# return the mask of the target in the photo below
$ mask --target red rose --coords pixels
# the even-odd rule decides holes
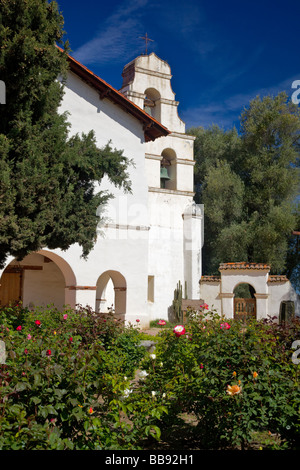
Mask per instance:
[[[46,352],[46,354],[47,356],[51,356],[51,351],[49,348]]]
[[[204,303],[205,304],[200,305],[200,308],[207,309],[208,311],[209,307],[208,304]]]
[[[69,339],[69,342],[72,342],[73,340],[73,338],[71,336]]]
[[[176,325],[173,330],[173,331],[177,337],[181,336],[181,335],[185,334],[186,331],[184,326],[182,325]]]
[[[41,322],[38,320],[36,320],[35,323],[38,327],[39,326],[41,325]]]
[[[220,326],[221,329],[230,329],[231,327],[226,321],[224,324],[223,322]]]
[[[16,329],[17,331],[21,331],[22,330],[22,326],[20,324]]]

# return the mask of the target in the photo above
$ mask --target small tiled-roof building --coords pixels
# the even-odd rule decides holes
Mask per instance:
[[[249,305],[257,319],[265,318],[269,316],[279,318],[279,315],[281,302],[288,301],[295,301],[296,314],[300,315],[300,304],[299,299],[290,282],[286,276],[282,275],[270,275],[271,266],[264,263],[233,262],[221,263],[219,267],[220,276],[202,276],[200,280],[200,295],[210,306],[214,306],[218,312],[230,318],[238,315],[237,309],[240,309],[242,301],[236,298],[235,291],[240,284],[245,284],[251,286],[251,291],[254,292],[252,298],[249,297]]]

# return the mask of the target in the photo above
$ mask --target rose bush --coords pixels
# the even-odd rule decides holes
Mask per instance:
[[[292,363],[292,344],[295,339],[300,339],[300,328],[299,319],[286,326],[280,326],[272,319],[262,321],[250,320],[245,323],[237,320],[225,320],[211,310],[200,317],[191,315],[184,332],[182,328],[161,332],[162,340],[157,343],[155,362],[146,358],[141,366],[148,373],[143,382],[143,388],[149,392],[155,388],[159,397],[165,394],[164,402],[168,409],[168,415],[164,417],[165,429],[169,429],[175,423],[182,412],[190,413],[197,419],[198,425],[193,429],[202,448],[224,448],[233,447],[248,448],[255,434],[266,431],[279,436],[282,448],[294,448],[300,440],[300,425],[299,365]]]
[[[159,404],[138,396],[127,405],[124,393],[134,372],[145,353],[144,349],[138,346],[138,332],[134,328],[126,327],[109,316],[99,319],[89,311],[80,307],[75,311],[60,312],[53,308],[31,311],[17,307],[18,308],[1,310],[0,339],[5,342],[7,356],[6,363],[0,366],[0,450],[17,449],[23,450],[38,449],[122,449],[137,448],[141,436],[152,434],[158,436],[156,421],[162,411]],[[154,428],[150,425],[155,419]]]
[[[298,320],[282,326],[272,319],[261,321],[251,320],[244,322],[222,318],[206,306],[201,315],[191,313],[186,324],[161,329],[154,353],[148,354],[139,344],[141,336],[136,326],[126,326],[111,315],[98,317],[92,312],[79,306],[74,310],[61,312],[52,307],[31,312],[21,307],[0,310],[0,340],[5,342],[7,356],[6,363],[0,367],[0,449],[79,449],[139,449],[150,443],[146,439],[168,439],[168,433],[177,427],[183,412],[194,417],[197,423],[192,430],[200,448],[251,448],[253,437],[259,433],[279,436],[275,444],[265,440],[267,448],[294,449],[299,442],[300,428],[299,365],[292,361],[292,343],[300,337],[300,325]]]

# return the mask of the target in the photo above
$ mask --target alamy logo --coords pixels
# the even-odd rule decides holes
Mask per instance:
[[[294,80],[292,84],[292,88],[295,89],[296,87],[296,91],[293,92],[291,98],[293,103],[295,104],[299,104],[300,102],[300,80]]]
[[[6,89],[5,82],[1,80],[0,81],[0,104],[6,104]]]

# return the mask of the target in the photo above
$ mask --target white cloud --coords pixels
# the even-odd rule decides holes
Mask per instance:
[[[129,2],[123,2],[111,16],[107,17],[103,23],[99,27],[99,31],[94,38],[84,44],[76,50],[73,54],[76,59],[86,64],[99,64],[119,60],[123,62],[137,52],[141,47],[141,41],[138,36],[137,31],[143,31],[143,27],[140,18],[143,9],[147,4],[148,0],[132,0]]]

